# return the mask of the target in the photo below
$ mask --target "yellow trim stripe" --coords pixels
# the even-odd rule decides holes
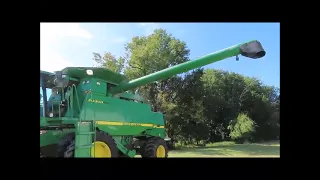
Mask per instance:
[[[154,124],[150,124],[134,123],[118,122],[102,121],[96,121],[96,124],[101,125],[119,126],[140,126],[145,127],[160,128],[164,128],[164,126],[158,126]]]

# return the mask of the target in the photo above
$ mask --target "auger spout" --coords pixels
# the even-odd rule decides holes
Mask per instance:
[[[129,81],[131,82],[121,84],[109,90],[113,94],[120,93],[120,92],[132,89],[157,81],[162,80],[181,73],[186,72],[193,69],[199,68],[206,65],[222,60],[235,56],[241,55],[253,59],[257,59],[263,57],[266,53],[262,46],[260,42],[256,40],[251,41],[232,46],[227,48],[204,56],[191,61],[176,65],[162,70],[139,78]]]

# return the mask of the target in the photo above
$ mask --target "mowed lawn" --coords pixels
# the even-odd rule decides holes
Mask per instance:
[[[169,151],[168,156],[172,158],[179,157],[191,157],[189,158],[196,157],[280,157],[280,142],[259,143],[249,144],[236,144],[232,142],[222,142],[218,143],[210,144],[205,147],[193,147],[177,148],[179,149]],[[139,154],[135,157],[141,157]]]
[[[225,142],[221,143],[216,143],[208,145],[205,147],[194,147],[182,148],[175,150],[170,151],[168,156],[171,157],[280,157],[280,142],[259,143],[249,144],[235,144],[232,142]]]

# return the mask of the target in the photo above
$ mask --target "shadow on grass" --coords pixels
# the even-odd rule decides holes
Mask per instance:
[[[182,154],[184,154],[189,157],[206,156],[259,156],[280,156],[280,147],[275,145],[255,144],[234,144],[232,145],[226,145],[207,147],[205,147],[183,148],[171,151],[170,152],[169,154],[174,155],[172,156],[178,155],[182,157],[185,156]]]

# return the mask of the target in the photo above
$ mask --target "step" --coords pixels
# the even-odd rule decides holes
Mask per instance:
[[[82,146],[78,146],[78,148],[90,148],[94,146],[92,145],[80,145]]]
[[[95,134],[95,130],[93,130],[94,126],[94,122],[92,121],[79,121],[76,127],[76,132],[77,130],[76,137],[76,142],[75,157],[91,157],[91,152],[90,148],[91,148],[94,146],[90,143],[92,143],[92,136],[93,138]]]
[[[97,132],[80,132],[76,134],[80,135],[92,135],[96,133]]]

